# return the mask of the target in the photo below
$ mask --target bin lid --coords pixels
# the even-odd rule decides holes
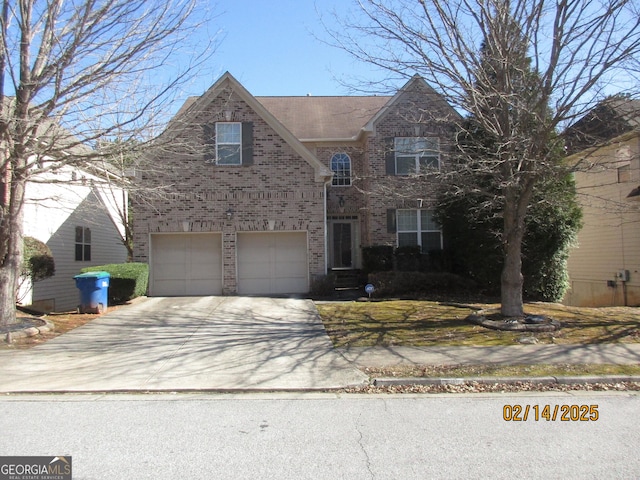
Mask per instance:
[[[77,275],[73,277],[74,279],[83,278],[93,278],[97,279],[104,278],[109,278],[110,276],[111,275],[107,272],[103,271],[98,271],[94,272],[89,272],[82,274]]]

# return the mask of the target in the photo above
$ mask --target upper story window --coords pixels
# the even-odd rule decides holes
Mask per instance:
[[[91,230],[86,227],[76,226],[75,233],[75,261],[91,261]]]
[[[442,249],[442,234],[440,226],[435,222],[431,211],[427,210],[403,210],[397,210],[397,226],[398,246],[420,246],[423,253],[428,253],[429,251]]]
[[[216,163],[220,165],[242,165],[242,124],[239,122],[220,122],[216,124]]]
[[[436,137],[396,137],[394,140],[395,162],[395,175],[407,175],[423,173],[430,170],[439,170],[440,166],[440,160],[439,139]]]
[[[334,173],[332,185],[337,186],[351,186],[351,159],[347,154],[343,153],[334,154],[331,160],[331,169]]]

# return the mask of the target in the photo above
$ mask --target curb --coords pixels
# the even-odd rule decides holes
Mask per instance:
[[[13,342],[13,340],[20,338],[25,338],[35,336],[39,334],[55,330],[55,325],[48,320],[44,319],[37,319],[44,322],[44,325],[31,327],[16,331],[12,332],[7,332],[5,336],[5,341],[9,344]]]
[[[556,377],[552,376],[538,377],[475,377],[453,378],[378,378],[372,379],[373,386],[396,386],[419,385],[460,385],[476,383],[481,384],[516,384],[523,383],[546,384],[586,384],[607,383],[640,382],[640,376],[616,375],[611,375],[607,376],[560,376]]]

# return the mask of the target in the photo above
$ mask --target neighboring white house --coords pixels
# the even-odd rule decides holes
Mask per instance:
[[[104,179],[73,166],[65,166],[60,169],[36,176],[27,185],[24,212],[24,236],[34,237],[47,245],[51,250],[55,263],[55,276],[32,284],[27,279],[21,283],[18,299],[21,304],[42,311],[68,311],[76,308],[79,302],[79,294],[73,278],[83,267],[113,263],[123,263],[127,261],[127,250],[122,241],[124,230],[121,212],[126,212],[127,196],[125,191],[112,185],[107,184]]]

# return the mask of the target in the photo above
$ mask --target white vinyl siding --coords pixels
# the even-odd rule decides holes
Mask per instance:
[[[67,311],[75,309],[79,303],[79,292],[75,285],[74,276],[80,274],[80,270],[85,267],[117,263],[125,263],[127,259],[127,251],[123,244],[118,231],[111,218],[105,210],[104,206],[93,193],[89,193],[71,212],[58,205],[58,209],[29,204],[27,208],[29,219],[25,228],[25,234],[39,239],[47,244],[51,250],[55,261],[55,276],[34,283],[30,301],[35,305],[45,304],[58,311]],[[76,239],[76,227],[80,225],[86,225],[91,231],[91,260],[81,262],[75,261]],[[51,226],[52,232],[48,230],[47,221],[56,215],[68,217],[59,225]],[[63,189],[63,187],[54,184],[49,187]]]

